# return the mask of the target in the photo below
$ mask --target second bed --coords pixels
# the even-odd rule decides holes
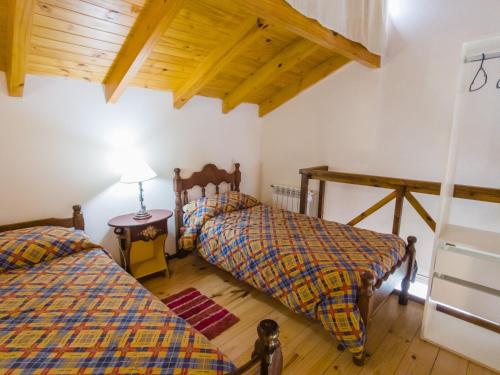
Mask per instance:
[[[365,230],[263,205],[252,197],[239,193],[240,174],[238,163],[234,172],[230,173],[209,164],[186,180],[180,177],[180,170],[176,169],[174,187],[177,196],[176,221],[180,250],[185,251],[196,247],[200,255],[209,262],[229,272],[235,277],[272,296],[295,312],[320,321],[323,326],[336,337],[342,347],[351,351],[355,364],[363,364],[369,319],[398,283],[402,284],[400,303],[406,304],[409,283],[412,277],[415,255],[415,238],[410,237],[407,244],[398,236]],[[211,197],[205,197],[205,186],[212,184],[217,186],[224,182],[229,183],[231,191]],[[202,186],[202,198],[189,202],[187,191],[195,186]]]

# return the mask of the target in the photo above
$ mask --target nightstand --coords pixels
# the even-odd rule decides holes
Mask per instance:
[[[174,214],[169,210],[147,210],[153,217],[143,220],[137,220],[133,219],[134,214],[121,215],[109,220],[108,225],[114,228],[114,232],[117,236],[122,254],[125,270],[138,279],[154,273],[163,272],[165,276],[169,275],[167,262],[165,256],[165,244],[168,234],[167,220]]]

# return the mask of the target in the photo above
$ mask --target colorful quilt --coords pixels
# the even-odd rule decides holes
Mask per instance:
[[[0,273],[0,374],[220,374],[226,374],[236,368],[219,351],[213,348],[207,339],[174,314],[160,301],[153,296],[134,279],[126,273],[100,248],[75,253],[37,264],[31,267]]]
[[[399,237],[356,228],[262,205],[251,208],[222,213],[205,221],[199,234],[198,251],[209,262],[233,274],[236,278],[244,281],[276,298],[296,313],[303,313],[311,318],[316,319],[356,356],[362,356],[367,331],[356,304],[358,288],[361,284],[360,275],[366,271],[372,272],[377,278],[381,277],[403,258],[405,253],[405,243]],[[187,217],[187,224],[195,220]],[[199,214],[194,211],[191,216]]]
[[[185,229],[179,241],[180,248],[184,250],[191,250],[196,249],[197,237],[202,227],[207,220],[215,216],[225,212],[231,212],[255,206],[261,203],[258,200],[248,195],[234,191],[230,191],[211,197],[203,197],[186,204],[183,208],[185,222],[184,223]]]

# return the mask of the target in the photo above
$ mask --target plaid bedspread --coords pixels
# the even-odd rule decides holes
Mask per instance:
[[[0,273],[0,374],[199,374],[225,374],[234,370],[234,366],[217,350],[212,347],[207,339],[178,317],[127,274],[99,248],[84,252],[80,252],[27,268]]]
[[[303,313],[311,318],[316,319],[356,356],[362,355],[365,342],[365,327],[356,304],[360,275],[366,271],[372,272],[377,278],[381,277],[395,265],[405,255],[405,243],[399,237],[356,228],[262,205],[250,208],[221,214],[206,221],[199,236],[198,252],[209,262],[231,273],[237,278],[269,294],[297,313]]]

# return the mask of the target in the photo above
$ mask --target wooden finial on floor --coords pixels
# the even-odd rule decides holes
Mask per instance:
[[[261,363],[261,375],[276,375],[281,373],[283,364],[283,359],[279,339],[279,326],[274,320],[266,319],[259,323],[257,330],[259,338],[256,342],[255,347],[254,354],[259,355]]]

